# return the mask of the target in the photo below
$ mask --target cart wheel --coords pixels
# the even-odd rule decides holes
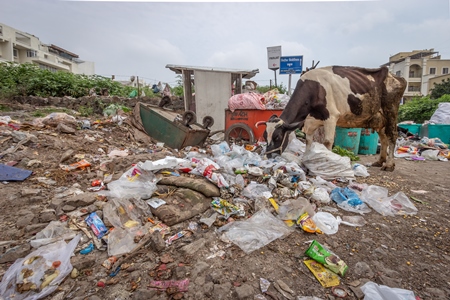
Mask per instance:
[[[214,125],[214,119],[210,116],[205,116],[203,119],[203,126],[206,130],[207,129],[212,126]]]
[[[253,144],[255,141],[254,135],[252,130],[248,125],[240,123],[237,123],[232,125],[226,130],[225,135],[225,139],[229,145],[233,144],[234,143],[237,145],[242,146],[246,144]]]
[[[197,120],[195,112],[188,110],[183,113],[183,118],[182,123],[186,126],[196,123]]]

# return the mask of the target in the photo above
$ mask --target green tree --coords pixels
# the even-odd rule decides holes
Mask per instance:
[[[400,106],[399,111],[398,118],[398,122],[407,121],[413,121],[417,123],[422,123],[427,120],[429,120],[438,107],[439,103],[444,102],[450,102],[450,94],[447,94],[437,99],[432,99],[429,97],[416,98],[411,100]]]
[[[256,90],[257,89],[260,93],[265,93],[270,90],[277,88],[280,94],[288,93],[287,92],[287,88],[285,85],[284,87],[282,83],[276,86],[275,85],[271,87],[272,86],[265,85],[267,86],[257,86]]]
[[[438,84],[435,84],[434,88],[430,90],[432,91],[431,92],[430,97],[433,99],[437,99],[443,96],[444,95],[450,95],[450,78],[445,79],[447,80],[442,80],[442,82]]]

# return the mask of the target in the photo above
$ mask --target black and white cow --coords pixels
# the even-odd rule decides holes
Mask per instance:
[[[379,160],[371,165],[382,167],[383,170],[394,171],[394,150],[397,137],[397,119],[400,102],[406,86],[406,80],[390,73],[386,67],[371,69],[357,67],[331,66],[310,70],[301,76],[293,93],[288,103],[280,116],[273,115],[267,122],[259,122],[255,125],[266,124],[266,129],[264,136],[268,144],[266,153],[270,156],[275,153],[281,154],[287,146],[289,141],[289,133],[298,128],[302,128],[306,135],[306,152],[310,148],[315,130],[324,125],[324,144],[330,151],[334,141],[335,127],[352,128],[372,128],[378,132],[381,143],[380,155]],[[389,145],[389,155],[386,154]]]

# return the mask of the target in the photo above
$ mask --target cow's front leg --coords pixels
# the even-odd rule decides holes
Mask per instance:
[[[382,168],[382,170],[389,171],[394,171],[395,167],[394,154],[398,134],[395,127],[395,129],[391,128],[390,130],[391,131],[386,134],[388,147],[388,154],[387,159],[385,164]]]
[[[324,123],[324,141],[323,143],[326,148],[331,151],[333,146],[334,142],[336,127],[336,122],[331,119],[330,120],[330,121]]]

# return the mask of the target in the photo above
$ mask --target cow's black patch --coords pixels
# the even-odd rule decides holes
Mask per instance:
[[[363,107],[362,102],[359,98],[352,94],[349,94],[347,100],[350,107],[351,112],[356,115],[361,115],[363,110]]]
[[[349,67],[337,66],[333,66],[333,72],[343,78],[347,78],[350,83],[350,88],[353,93],[358,94],[363,94],[370,90],[375,86],[380,86],[385,78],[388,72],[388,67],[370,69],[372,68]],[[371,76],[375,81],[370,80],[367,76]]]

